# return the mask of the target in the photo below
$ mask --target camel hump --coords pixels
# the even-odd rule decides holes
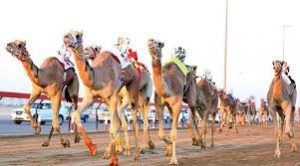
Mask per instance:
[[[61,66],[62,67],[59,60],[55,57],[49,57],[45,59],[41,65],[41,68],[53,68],[59,66]]]
[[[100,56],[97,56],[95,60],[99,58],[100,61],[100,58],[102,62],[103,61],[111,57],[118,63],[121,64],[120,60],[115,54],[110,51],[104,50],[106,51],[102,51],[100,54]]]

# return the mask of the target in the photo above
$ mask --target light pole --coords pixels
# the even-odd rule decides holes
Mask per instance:
[[[224,90],[226,93],[227,85],[227,36],[228,22],[227,24],[228,20],[228,0],[226,0],[226,7],[225,22],[225,41],[224,56]]]
[[[285,36],[286,28],[292,27],[290,26],[292,25],[287,25],[285,24],[281,26],[283,29],[283,44],[282,42],[283,47],[282,52],[283,50],[283,59],[282,59],[284,62],[285,54]]]

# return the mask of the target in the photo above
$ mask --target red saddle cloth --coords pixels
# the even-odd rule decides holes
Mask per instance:
[[[118,57],[112,53],[111,54],[111,55],[115,61],[116,60],[120,65],[121,63]]]
[[[128,50],[128,57],[129,59],[133,59],[133,65],[136,69],[138,73],[139,78],[141,81],[142,77],[142,71],[146,71],[148,72],[147,68],[143,63],[139,62],[138,61],[138,55],[136,51],[133,51],[130,47]]]

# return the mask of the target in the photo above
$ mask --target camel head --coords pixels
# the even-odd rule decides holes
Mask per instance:
[[[279,76],[282,72],[284,62],[282,61],[277,60],[272,62],[273,63],[273,67],[275,74],[275,76]]]
[[[82,47],[82,42],[83,42],[82,38],[83,36],[83,32],[76,31],[72,31],[64,35],[63,40],[66,47],[73,48],[78,49],[76,48]]]
[[[94,60],[96,57],[100,52],[102,47],[100,46],[89,46],[85,48],[84,49],[84,55],[88,58],[92,60]]]
[[[164,47],[164,43],[157,40],[151,39],[149,39],[148,42],[148,49],[152,57],[152,60],[160,60],[162,56],[162,48]]]
[[[10,53],[15,57],[21,61],[25,61],[29,59],[30,57],[30,56],[26,48],[26,41],[24,41],[16,40],[16,41],[8,43],[6,47],[6,50]]]
[[[220,98],[223,98],[225,95],[225,91],[222,89],[218,89],[218,94]]]

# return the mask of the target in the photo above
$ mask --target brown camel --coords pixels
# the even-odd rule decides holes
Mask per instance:
[[[295,141],[293,127],[294,129],[294,121],[295,105],[297,96],[297,92],[296,87],[292,84],[288,84],[282,77],[282,70],[283,62],[278,60],[273,62],[273,66],[275,74],[271,84],[268,92],[267,99],[269,110],[272,115],[274,121],[275,127],[276,146],[274,156],[279,158],[281,154],[280,149],[280,145],[282,141],[283,127],[284,129],[284,133],[290,138],[291,142],[292,151],[295,152],[297,148]]]
[[[212,117],[211,124],[211,147],[215,146],[214,145],[214,131],[215,117],[217,113],[218,109],[218,94],[217,90],[211,81],[208,80],[204,78],[197,83],[196,90],[197,94],[196,101],[196,109],[202,120],[201,123],[202,123],[201,128],[201,132],[197,131],[196,117],[194,113],[191,114],[193,115],[189,118],[193,118],[195,128],[199,135],[198,141],[196,138],[192,130],[192,137],[193,145],[199,146],[200,145],[202,149],[206,149],[207,148],[205,138],[206,133],[207,123],[209,115]]]
[[[176,154],[176,150],[177,128],[178,118],[181,111],[182,104],[184,91],[184,86],[186,78],[180,70],[175,63],[168,63],[162,67],[161,61],[162,53],[162,49],[164,44],[151,38],[148,42],[148,47],[152,60],[153,76],[155,91],[155,105],[158,117],[159,123],[159,135],[160,139],[164,141],[167,145],[166,150],[166,155],[171,156],[171,160],[169,164],[178,164]],[[171,128],[170,137],[165,136],[164,130],[163,111],[164,106],[168,106],[171,116],[172,114],[172,126]]]
[[[220,106],[221,120],[222,118],[220,125],[220,129],[219,131],[221,132],[223,127],[226,126],[227,128],[228,129],[233,127],[235,128],[235,132],[238,133],[238,131],[236,123],[236,103],[234,99],[231,94],[227,94],[222,90],[220,90],[219,93],[220,102]]]
[[[30,120],[32,128],[34,128],[36,135],[40,133],[41,129],[40,127],[33,118],[30,112],[30,106],[40,97],[41,93],[45,93],[50,99],[52,103],[52,108],[53,116],[52,127],[49,135],[42,145],[44,147],[48,146],[52,135],[55,130],[59,135],[61,140],[61,144],[65,147],[69,147],[70,145],[69,141],[62,136],[60,130],[58,119],[59,112],[61,104],[62,93],[64,86],[67,86],[65,93],[68,94],[64,97],[70,97],[70,100],[73,102],[74,108],[77,108],[77,104],[79,87],[79,80],[76,74],[72,79],[68,80],[64,80],[64,69],[58,59],[54,57],[50,57],[45,60],[39,68],[34,64],[26,48],[26,42],[17,40],[7,44],[6,50],[19,60],[22,64],[26,72],[32,83],[32,92],[29,100],[24,107],[24,110],[28,116]],[[75,137],[75,143],[79,142],[79,138]]]
[[[96,145],[93,144],[91,140],[87,135],[80,121],[80,114],[90,106],[94,99],[99,97],[106,102],[109,107],[111,121],[110,130],[111,141],[103,157],[105,159],[112,157],[112,164],[117,164],[118,160],[115,151],[115,143],[119,136],[119,131],[120,121],[117,110],[118,98],[118,89],[120,84],[121,72],[121,66],[113,57],[113,53],[106,51],[102,51],[92,62],[90,66],[85,57],[82,42],[82,38],[83,34],[81,32],[73,31],[64,35],[64,43],[72,50],[76,66],[85,88],[85,94],[82,102],[77,111],[74,112],[73,118],[80,130],[91,155],[96,155]],[[137,138],[138,134],[137,114],[138,92],[138,84],[139,82],[136,70],[131,67],[127,67],[124,78],[124,83],[129,93],[129,101],[133,115],[135,139],[135,154],[134,158],[138,160],[139,154]]]
[[[142,114],[143,119],[144,123],[143,129],[144,131],[142,143],[141,148],[141,153],[144,153],[145,145],[145,143],[148,139],[148,144],[150,149],[154,149],[154,144],[151,139],[149,132],[148,116],[149,112],[150,104],[150,99],[152,95],[153,87],[153,85],[150,73],[145,68],[141,73],[141,79],[139,83],[139,101],[138,106]],[[120,116],[124,130],[125,137],[126,143],[124,155],[129,155],[130,153],[130,147],[128,133],[128,124],[123,113],[124,110],[129,106],[128,99],[128,92],[126,88],[127,87],[123,87],[120,92],[119,95],[120,103],[119,101],[118,108],[119,116]],[[89,46],[84,49],[84,52],[87,57],[95,57],[91,59],[93,59],[100,53],[101,47]],[[122,147],[120,143],[117,147],[117,151],[122,151]]]
[[[260,123],[263,124],[267,124],[268,120],[269,113],[266,101],[262,98],[261,97],[260,112],[259,110]]]

